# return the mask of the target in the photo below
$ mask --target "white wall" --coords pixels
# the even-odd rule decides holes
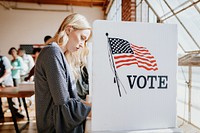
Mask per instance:
[[[43,43],[43,39],[45,35],[49,35],[54,36],[55,33],[59,27],[61,23],[66,16],[72,12],[50,11],[44,11],[26,10],[6,9],[1,5],[6,3],[0,3],[0,48],[1,54],[10,57],[7,53],[10,48],[14,46],[14,47],[18,48],[20,44],[41,44]],[[92,26],[93,21],[97,19],[103,19],[104,15],[103,11],[101,7],[83,7],[75,6],[71,7],[63,6],[30,4],[20,3],[9,3],[9,7],[13,5],[18,8],[47,9],[62,10],[62,11],[67,9],[73,9],[73,12],[79,13],[87,17]]]

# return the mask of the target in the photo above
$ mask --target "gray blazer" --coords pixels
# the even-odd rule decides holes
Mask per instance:
[[[80,133],[84,132],[83,127],[83,122],[86,118],[91,108],[82,103],[77,95],[76,86],[72,76],[70,68],[67,62],[63,53],[60,48],[56,43],[52,43],[52,45],[49,45],[43,48],[37,60],[35,68],[35,90],[36,112],[36,118],[37,128],[39,133]]]

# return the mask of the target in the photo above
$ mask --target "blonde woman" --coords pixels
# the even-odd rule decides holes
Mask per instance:
[[[76,52],[67,52],[65,53],[67,61],[68,61],[72,69],[73,73],[75,77],[77,91],[78,95],[82,100],[86,100],[86,97],[89,93],[89,80],[87,68],[87,59],[89,52],[88,47],[87,49],[86,42],[84,46],[84,47],[78,51]]]
[[[83,48],[85,44],[91,35],[91,28],[86,18],[79,14],[71,14],[65,18],[57,32],[46,44],[51,44],[43,48],[38,57],[35,68],[35,89],[36,111],[36,116],[37,128],[39,133],[83,133],[84,131],[83,123],[87,116],[91,116],[91,109],[90,104],[81,100],[77,95],[74,75],[69,64],[66,60],[65,53],[70,53],[76,52]]]

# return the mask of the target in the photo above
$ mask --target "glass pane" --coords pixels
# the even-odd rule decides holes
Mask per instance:
[[[173,9],[179,6],[185,2],[189,0],[166,0],[170,7]]]
[[[117,1],[116,7],[117,5],[117,8],[121,7],[122,3],[122,0],[117,0],[116,3]]]
[[[142,15],[141,11],[142,13],[142,8],[141,4],[137,6],[136,11],[136,21],[141,22],[142,20]]]
[[[182,26],[175,17],[172,17],[166,21],[163,22],[166,23],[177,24],[178,30],[178,41],[186,51],[191,51],[198,50],[198,48],[191,38],[190,37]]]
[[[107,20],[120,21],[121,21],[121,0],[117,0],[119,1],[114,1],[113,5],[110,10],[107,16]]]
[[[149,9],[149,22],[152,23],[156,23],[157,22],[157,18],[151,9]]]
[[[185,26],[192,36],[199,46],[200,46],[200,35],[199,37],[200,33],[200,16],[198,11],[193,7],[190,8],[182,12],[177,15],[178,17]]]
[[[148,6],[144,1],[142,4],[142,22],[148,22],[148,16],[149,18],[148,13]]]
[[[136,5],[138,6],[141,2],[143,0],[136,0]]]
[[[185,3],[184,5],[180,6],[179,7],[174,9],[174,11],[175,13],[179,11],[184,10],[184,9],[189,7],[189,5],[190,7],[192,3],[190,2]]]
[[[156,12],[159,16],[160,17],[169,12],[170,12],[169,8],[167,7],[165,3],[161,0],[147,0],[150,4],[152,7]]]
[[[181,6],[180,5],[175,8],[174,8],[170,5],[170,7],[174,10],[174,13],[178,12],[188,7],[188,6],[190,6],[192,3],[189,1],[184,3],[184,4],[181,5]],[[165,18],[168,18],[170,16],[174,14],[171,11],[165,14],[164,16],[161,17],[161,20],[164,20]],[[168,2],[168,1],[167,1]],[[169,4],[169,3],[168,3]]]
[[[177,53],[178,57],[180,57],[184,55],[185,53],[182,48],[178,45],[177,48],[178,46]]]

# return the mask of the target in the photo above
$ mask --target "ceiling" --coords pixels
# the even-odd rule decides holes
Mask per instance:
[[[1,1],[5,1],[10,2],[8,1],[17,2],[31,3],[44,4],[48,4],[61,5],[65,5],[80,6],[91,6],[89,7],[96,6],[100,6],[104,9],[106,9],[107,6],[109,2],[109,0],[0,0]]]
[[[2,6],[6,9],[10,9],[23,10],[38,10],[47,11],[47,9],[35,9],[29,8],[23,7],[25,8],[21,8],[14,6],[12,6],[8,3],[10,2],[15,2],[13,3],[18,2],[29,3],[42,4],[58,5],[75,6],[80,6],[91,7],[95,6],[102,7],[102,9],[104,12],[104,14],[107,14],[110,9],[111,5],[113,1],[114,0],[0,0],[0,6]],[[66,12],[66,10],[50,10],[53,11],[58,11],[62,12],[62,11]]]

